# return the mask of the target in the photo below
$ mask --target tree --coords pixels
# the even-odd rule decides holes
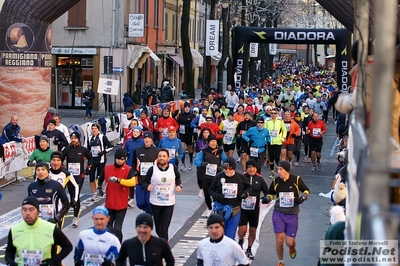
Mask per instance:
[[[190,18],[190,14],[191,0],[184,0],[182,6],[181,29],[181,39],[183,56],[184,66],[184,79],[186,86],[186,94],[190,97],[194,98],[195,96],[194,74],[193,69],[193,61],[191,52],[189,34]]]

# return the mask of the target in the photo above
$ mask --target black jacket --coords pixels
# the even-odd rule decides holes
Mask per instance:
[[[161,98],[162,102],[169,102],[174,100],[174,97],[172,89],[170,85],[167,85],[163,87],[161,93]]]

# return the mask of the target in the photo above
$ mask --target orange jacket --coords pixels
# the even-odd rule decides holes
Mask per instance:
[[[285,141],[284,140],[282,144],[285,145],[293,145],[295,141],[295,137],[291,137],[292,134],[295,134],[295,136],[299,136],[301,131],[301,130],[298,124],[293,120],[291,120],[290,123],[290,129],[287,128],[287,133],[288,131]],[[289,124],[287,123],[285,123],[285,126]]]

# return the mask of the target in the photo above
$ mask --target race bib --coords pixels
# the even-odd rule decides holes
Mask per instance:
[[[80,175],[81,171],[80,170],[80,163],[68,163],[68,171],[73,175]]]
[[[232,143],[234,136],[234,135],[230,133],[226,133],[228,134],[225,134],[224,139],[225,139],[225,143],[230,144]]]
[[[168,187],[157,187],[156,190],[156,197],[157,201],[169,201],[170,195],[170,191]]]
[[[217,164],[207,164],[206,169],[206,173],[204,174],[211,176],[216,176],[217,170]]]
[[[100,146],[92,146],[91,149],[91,153],[93,157],[98,157],[99,152],[101,152]]]
[[[175,157],[175,149],[166,149],[168,150],[170,159],[176,158]]]
[[[185,134],[185,125],[180,125],[179,128],[179,133],[181,134]]]
[[[104,260],[102,255],[92,254],[85,253],[84,258],[84,266],[101,266]]]
[[[285,126],[288,133],[290,130],[290,125],[292,124],[288,123],[285,123]]]
[[[44,220],[48,220],[54,218],[54,208],[53,204],[40,204],[39,206],[39,210],[41,218]]]
[[[22,265],[25,266],[40,266],[43,258],[43,252],[40,250],[26,250],[24,249],[22,250],[21,251]]]
[[[222,188],[222,193],[224,196],[224,198],[235,198],[237,197],[238,189],[238,184],[236,183],[223,183]]]
[[[271,137],[274,138],[276,138],[278,135],[278,130],[270,130],[270,132],[269,132]]]
[[[163,128],[161,133],[162,137],[163,138],[168,137],[168,129],[167,128]]]
[[[54,144],[54,137],[53,137],[49,139],[50,149],[52,149],[54,151],[58,151],[58,145],[56,144]]]
[[[279,201],[280,207],[293,207],[294,205],[294,192],[280,192],[279,195]]]
[[[254,147],[250,147],[250,156],[253,157],[258,157],[258,152],[259,148]]]
[[[321,136],[321,129],[319,128],[314,128],[312,131],[312,136],[317,137]]]
[[[256,205],[256,196],[250,196],[245,199],[242,199],[241,208],[244,210],[254,210]]]
[[[151,162],[141,162],[140,165],[140,175],[144,176],[145,175],[146,175],[149,168],[153,166],[153,163]]]

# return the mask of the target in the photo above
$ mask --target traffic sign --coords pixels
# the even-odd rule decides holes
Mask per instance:
[[[113,67],[113,73],[124,73],[124,68],[122,67]]]

